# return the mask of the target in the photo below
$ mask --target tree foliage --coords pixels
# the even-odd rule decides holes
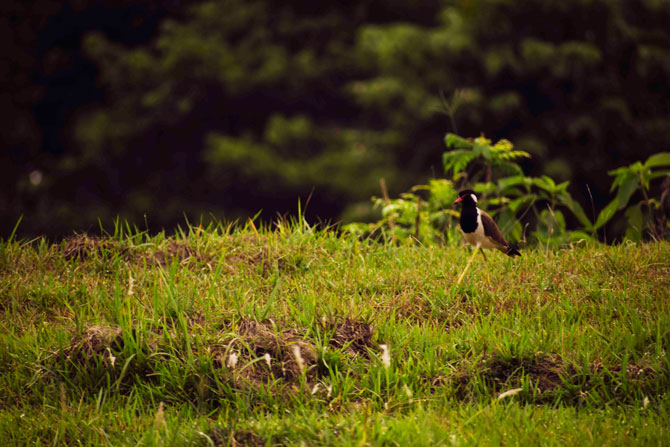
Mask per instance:
[[[67,148],[39,167],[45,177],[39,188],[26,181],[35,164],[25,162],[12,181],[23,184],[19,206],[2,212],[15,220],[17,211],[28,214],[23,225],[30,225],[31,216],[54,216],[37,230],[60,223],[62,230],[84,226],[117,214],[142,223],[146,214],[150,225],[170,226],[184,218],[210,212],[223,219],[252,215],[262,208],[266,217],[293,210],[298,199],[312,195],[308,212],[326,219],[358,220],[371,217],[366,198],[378,191],[379,179],[384,178],[391,196],[442,172],[443,135],[446,127],[453,135],[486,135],[494,141],[508,140],[533,158],[502,160],[489,171],[478,171],[485,182],[515,166],[538,179],[541,173],[559,182],[571,181],[575,202],[589,203],[585,185],[590,185],[596,207],[606,203],[609,170],[646,158],[664,149],[670,138],[670,32],[670,3],[647,0],[581,0],[516,2],[508,0],[401,2],[272,2],[265,0],[211,0],[184,4],[163,20],[151,39],[129,44],[108,30],[88,32],[80,44],[84,55],[98,68],[97,86],[104,95],[77,109],[63,133]],[[471,155],[481,162],[496,154],[483,150]],[[583,220],[570,212],[572,223]]]

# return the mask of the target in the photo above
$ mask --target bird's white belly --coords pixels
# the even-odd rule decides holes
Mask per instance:
[[[481,220],[481,216],[479,213],[477,216],[477,226],[475,231],[471,233],[463,233],[466,241],[470,244],[474,246],[478,246],[481,248],[493,249],[499,247],[495,243],[490,240],[485,234],[483,225]]]

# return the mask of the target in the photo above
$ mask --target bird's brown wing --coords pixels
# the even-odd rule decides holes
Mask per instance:
[[[486,212],[480,210],[481,216],[481,220],[484,228],[484,232],[487,237],[495,244],[500,246],[500,250],[506,248],[509,244],[505,240],[503,236],[495,222]]]

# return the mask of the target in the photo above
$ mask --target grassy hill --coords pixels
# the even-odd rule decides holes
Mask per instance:
[[[670,441],[670,302],[670,244],[577,245],[562,250],[528,249],[516,260],[492,252],[486,261],[478,254],[461,286],[454,285],[471,252],[464,248],[378,245],[295,224],[281,223],[272,229],[238,228],[189,228],[175,238],[122,232],[103,238],[76,236],[53,245],[43,240],[0,243],[0,445],[401,445],[667,445]]]

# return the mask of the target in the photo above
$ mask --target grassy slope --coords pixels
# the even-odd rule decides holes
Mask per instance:
[[[526,250],[521,258],[509,259],[497,253],[476,258],[461,287],[453,285],[471,253],[460,247],[397,247],[368,244],[295,225],[281,225],[273,231],[192,229],[176,239],[135,235],[100,239],[74,238],[53,246],[42,241],[0,244],[0,444],[199,445],[377,445],[663,445],[670,442],[670,363],[666,354],[670,345],[670,244],[580,246],[558,251]]]

